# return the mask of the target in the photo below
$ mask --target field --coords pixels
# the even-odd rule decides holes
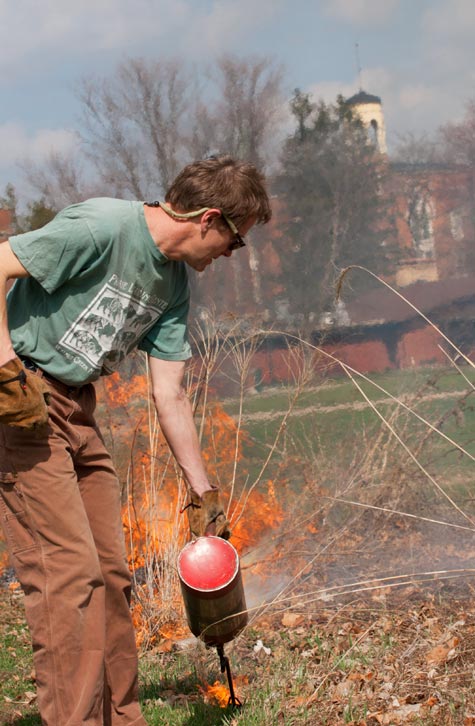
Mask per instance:
[[[233,463],[228,455],[237,432],[239,444],[237,497],[249,493],[243,516],[250,529],[235,529],[234,543],[239,546],[251,623],[227,649],[242,709],[226,708],[227,690],[216,653],[205,649],[178,621],[141,648],[141,699],[148,724],[177,726],[290,724],[374,726],[412,723],[421,726],[475,725],[474,666],[475,662],[474,547],[474,441],[473,370],[462,369],[468,380],[455,370],[428,369],[377,376],[374,380],[384,391],[363,382],[366,398],[350,380],[310,381],[296,394],[295,387],[247,391],[244,398],[221,401],[223,430],[215,447],[222,456],[214,465],[218,476],[226,481]],[[0,723],[26,726],[40,723],[36,710],[31,655],[22,609],[22,594],[16,587],[0,586]],[[404,401],[408,409],[396,405],[388,393]]]
[[[284,437],[289,447],[299,452],[303,446],[308,455],[309,447],[315,456],[328,461],[334,457],[350,466],[357,451],[390,422],[412,444],[427,436],[430,459],[435,470],[462,486],[466,477],[473,478],[473,460],[462,456],[443,439],[431,433],[424,422],[409,413],[386,394],[396,397],[417,414],[427,420],[471,454],[475,455],[475,409],[472,386],[475,381],[475,370],[466,366],[461,373],[451,369],[421,369],[373,375],[370,380],[356,379],[359,389],[352,380],[324,381],[321,385],[305,387],[294,404],[286,421]],[[241,421],[246,433],[246,457],[258,466],[270,441],[274,440],[283,419],[290,408],[291,388],[273,388],[245,397]],[[234,416],[238,415],[238,400],[224,400],[225,411]],[[390,446],[398,448],[394,438]],[[371,404],[376,407],[381,416],[377,414]],[[295,475],[300,484],[298,471]]]

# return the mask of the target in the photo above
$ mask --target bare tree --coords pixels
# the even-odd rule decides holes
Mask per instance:
[[[436,135],[432,136],[425,134],[417,135],[412,132],[408,132],[398,136],[398,141],[392,157],[392,161],[398,163],[414,165],[428,165],[443,162],[443,153],[440,142]]]
[[[475,99],[471,99],[466,105],[465,117],[459,123],[448,123],[440,128],[440,133],[442,141],[445,145],[445,154],[446,158],[454,163],[469,166],[475,169]]]
[[[250,161],[259,166],[264,166],[266,154],[265,149],[266,145],[274,136],[283,104],[283,92],[282,87],[283,71],[272,59],[265,57],[239,58],[224,54],[217,61],[219,99],[216,108],[217,136],[219,151]]]
[[[268,58],[239,59],[223,55],[216,64],[217,71],[212,80],[216,85],[215,94],[210,86],[206,87],[178,61],[130,59],[120,65],[112,77],[82,81],[79,94],[83,105],[83,140],[88,154],[105,185],[119,194],[131,193],[137,198],[145,198],[158,188],[165,189],[185,162],[191,158],[201,158],[211,153],[228,153],[263,166],[266,142],[273,133],[282,103],[282,71]]]
[[[191,129],[190,127],[187,143],[187,147],[192,159],[199,159],[204,158],[218,151],[216,136],[216,118],[214,114],[214,108],[209,104],[203,103],[199,98],[199,92],[198,92],[193,114],[191,114]]]
[[[82,138],[88,155],[107,187],[117,194],[131,193],[137,198],[145,198],[158,188],[166,188],[177,173],[183,160],[185,134],[184,119],[189,100],[189,83],[186,78],[183,65],[177,61],[147,61],[143,59],[130,59],[120,65],[111,78],[87,79],[81,83],[79,97],[83,105],[83,127]]]
[[[65,206],[79,202],[95,194],[102,193],[100,187],[90,178],[86,181],[79,159],[79,154],[63,154],[56,152],[51,152],[42,163],[24,160],[21,165],[24,175],[30,186],[47,207],[58,210]]]
[[[190,69],[180,60],[130,58],[123,62],[108,76],[86,78],[79,82],[77,93],[82,106],[79,134],[80,143],[73,157],[54,153],[43,164],[23,163],[31,187],[47,205],[57,209],[95,194],[113,195],[140,199],[155,198],[167,188],[182,166],[192,159],[202,158],[213,153],[228,153],[263,166],[269,140],[275,142],[279,111],[282,107],[282,71],[268,58],[239,59],[225,55],[217,61],[213,74],[200,75],[201,69]],[[81,167],[87,169],[87,185],[83,174]]]

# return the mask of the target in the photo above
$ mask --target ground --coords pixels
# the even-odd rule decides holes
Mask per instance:
[[[245,524],[266,524],[255,547],[241,556],[247,602],[252,609],[247,629],[227,648],[237,693],[244,707],[234,710],[226,707],[229,695],[216,652],[207,650],[177,622],[140,654],[141,703],[149,726],[258,726],[278,724],[318,726],[368,726],[410,724],[421,726],[475,726],[475,638],[474,565],[475,501],[473,497],[474,409],[466,397],[445,403],[433,394],[427,402],[435,427],[453,436],[473,454],[463,457],[460,447],[434,445],[435,430],[417,429],[402,418],[401,431],[431,476],[422,475],[420,467],[368,420],[354,403],[346,404],[351,395],[343,384],[322,390],[315,427],[307,415],[296,416],[286,429],[299,432],[308,456],[301,465],[302,449],[291,448],[292,439],[280,441],[275,481],[267,481],[255,503],[247,501]],[[20,588],[5,580],[0,587],[0,726],[37,726],[40,722],[36,706],[34,676]],[[259,470],[266,451],[268,428],[281,425],[272,417],[263,421],[263,411],[283,411],[285,394],[276,391],[258,401],[251,396],[246,413],[251,434],[246,442]],[[314,404],[312,391],[301,402],[303,415]],[[221,455],[227,465],[228,451],[219,438]],[[458,381],[449,384],[440,387],[458,392]],[[327,402],[326,395],[340,394],[341,401]],[[354,441],[341,437],[347,431],[358,436]],[[298,429],[299,420],[306,421],[306,428]]]
[[[214,683],[227,686],[226,678],[220,674],[217,655],[188,640],[163,639],[141,657],[141,695],[144,711],[150,724],[295,724],[374,726],[381,724],[455,725],[468,726],[475,724],[475,606],[472,583],[467,578],[410,584],[399,588],[380,588],[364,595],[346,596],[335,601],[310,598],[304,594],[294,608],[274,607],[259,617],[228,649],[237,693],[243,704],[242,709],[217,708],[216,701],[226,689],[209,687]],[[2,725],[27,726],[40,723],[35,706],[35,691],[28,635],[25,627],[21,592],[3,587],[0,599],[0,640],[3,646],[0,661],[0,712]]]

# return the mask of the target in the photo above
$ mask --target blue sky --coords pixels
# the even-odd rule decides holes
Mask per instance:
[[[475,1],[467,0],[84,0],[71,4],[57,0],[0,1],[0,194],[8,180],[21,184],[17,163],[23,156],[39,162],[51,149],[62,150],[74,149],[78,110],[74,87],[80,78],[89,74],[107,74],[127,55],[179,57],[203,67],[221,53],[270,55],[285,68],[285,87],[289,96],[296,86],[331,101],[340,92],[347,96],[359,90],[354,46],[358,42],[364,89],[382,97],[389,143],[395,145],[398,133],[431,131],[447,121],[461,119],[467,101],[475,96]]]

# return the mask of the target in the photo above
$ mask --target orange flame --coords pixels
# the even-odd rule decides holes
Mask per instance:
[[[229,705],[230,699],[230,693],[227,687],[218,681],[215,681],[213,685],[205,684],[203,686],[199,686],[199,689],[204,696],[205,700],[218,705],[223,708],[225,708]],[[233,680],[233,684],[236,698],[240,700],[236,691],[236,685],[243,684],[247,684],[248,680],[247,676],[238,676]]]
[[[281,507],[276,500],[273,482],[269,480],[267,484],[267,496],[256,490],[253,491],[245,503],[236,508],[232,517],[232,526],[233,536],[236,540],[236,546],[240,553],[257,543],[262,537],[264,533],[276,531],[279,524],[283,521],[284,513]]]
[[[103,381],[107,400],[110,407],[115,408],[129,406],[131,403],[145,400],[148,394],[148,380],[146,375],[135,375],[125,383],[121,380],[120,375],[116,372],[109,376],[102,379]]]
[[[204,689],[200,687],[200,689],[208,700],[217,704],[221,707],[225,708],[228,704],[230,695],[228,689],[217,680],[213,685],[206,685]]]
[[[179,491],[176,469],[171,461],[167,443],[159,430],[151,434],[149,418],[143,404],[149,399],[149,385],[146,375],[136,375],[125,384],[115,373],[104,380],[105,409],[124,409],[114,412],[119,423],[111,425],[115,458],[120,478],[128,481],[128,495],[122,510],[122,520],[125,532],[130,571],[138,574],[133,605],[133,615],[138,645],[147,645],[162,639],[183,637],[183,608],[177,580],[174,591],[162,596],[159,584],[161,563],[169,553],[181,548],[188,537],[187,516],[177,514],[185,502],[178,501]],[[223,484],[233,480],[236,462],[242,462],[246,433],[236,427],[235,420],[215,403],[204,412],[202,453],[210,480]],[[269,480],[265,494],[255,490],[238,502],[234,501],[226,502],[233,529],[232,541],[241,553],[258,542],[262,535],[276,528],[283,519],[283,512],[277,501],[273,483]],[[223,499],[227,489],[223,485]]]
[[[134,575],[134,597],[132,615],[136,629],[138,645],[151,644],[162,638],[167,639],[181,637],[188,632],[183,623],[183,609],[177,581],[175,589],[162,596],[158,581],[161,574],[163,553],[178,551],[188,538],[188,527],[186,515],[177,515],[184,502],[178,501],[179,491],[176,469],[170,462],[170,455],[167,443],[159,431],[151,435],[147,404],[150,393],[147,375],[134,375],[125,383],[117,373],[102,379],[102,387],[98,388],[99,407],[103,406],[101,416],[105,416],[112,439],[112,452],[120,480],[129,483],[127,497],[122,510],[122,521],[125,533],[129,566]],[[222,484],[224,500],[227,483],[234,479],[236,461],[241,465],[240,478],[246,479],[246,472],[242,471],[243,449],[247,434],[238,428],[234,420],[219,405],[213,404],[204,413],[202,453],[210,479]],[[226,502],[233,530],[232,541],[241,554],[258,542],[264,534],[274,531],[283,520],[283,512],[277,500],[273,482],[267,481],[267,493],[255,490],[240,500]],[[0,571],[7,566],[7,553],[0,548]],[[110,409],[114,412],[113,418],[107,419]],[[168,615],[162,615],[165,609]]]
[[[8,564],[9,558],[7,550],[0,550],[0,572],[3,572],[6,568]],[[2,533],[0,529],[0,534],[2,535],[1,542],[3,539],[3,531]]]

